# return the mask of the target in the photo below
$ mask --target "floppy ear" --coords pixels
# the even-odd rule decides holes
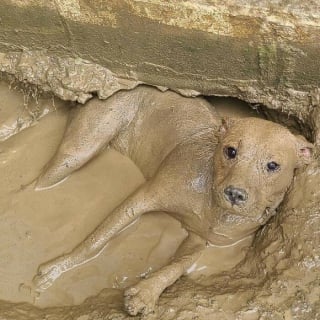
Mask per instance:
[[[303,136],[299,135],[295,136],[297,150],[298,160],[297,167],[300,167],[311,162],[313,153],[314,145],[307,141]]]

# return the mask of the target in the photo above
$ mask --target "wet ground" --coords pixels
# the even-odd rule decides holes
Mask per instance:
[[[38,297],[33,293],[31,281],[39,264],[72,248],[96,227],[104,217],[144,181],[142,174],[130,160],[113,150],[105,150],[96,158],[57,187],[43,191],[34,191],[32,187],[24,187],[38,176],[45,164],[55,152],[63,133],[70,108],[67,104],[52,98],[34,99],[24,92],[9,90],[8,84],[3,82],[0,86],[0,169],[1,173],[0,188],[0,301],[0,319],[23,319],[40,319],[40,315],[51,315],[50,319],[59,319],[64,314],[74,314],[73,319],[98,319],[92,312],[99,310],[102,319],[121,319],[127,316],[121,312],[121,293],[117,290],[132,284],[145,274],[160,267],[168,261],[186,234],[178,222],[163,213],[155,213],[144,216],[136,223],[116,237],[96,259],[64,275],[49,289]],[[256,240],[242,269],[242,277],[237,282],[235,278],[216,277],[219,272],[229,270],[244,258],[252,239],[247,239],[236,246],[225,248],[210,248],[194,267],[191,276],[196,282],[186,279],[168,290],[160,301],[159,318],[164,319],[191,319],[195,314],[200,319],[208,319],[208,314],[219,319],[319,319],[315,307],[320,298],[316,283],[319,283],[319,217],[318,200],[320,196],[318,188],[320,177],[319,169],[315,163],[297,177],[293,190],[283,206],[281,217],[276,217]],[[244,102],[223,98],[215,98],[211,101],[223,114],[235,116],[256,115]],[[17,313],[13,312],[12,303],[26,302],[40,307],[57,306],[69,306],[82,303],[87,297],[96,296],[103,288],[109,288],[99,296],[90,299],[79,307],[38,310],[29,305],[16,305]],[[261,272],[279,279],[273,283],[263,282]],[[274,313],[261,317],[269,305],[274,306]],[[260,294],[256,294],[256,285]],[[87,317],[82,317],[88,311]],[[248,286],[251,279],[253,284]]]
[[[33,123],[32,127],[22,130],[31,124],[30,113],[38,103],[31,98],[27,102],[24,94],[8,90],[7,83],[2,83],[1,126],[5,141],[1,142],[0,167],[2,174],[0,185],[1,200],[0,204],[1,216],[0,232],[1,236],[0,283],[0,299],[16,302],[26,301],[42,307],[79,304],[86,298],[95,295],[105,288],[123,288],[132,284],[142,276],[161,267],[168,261],[186,235],[179,222],[163,213],[148,214],[113,240],[99,257],[83,266],[65,274],[48,290],[39,296],[33,292],[31,281],[39,264],[70,250],[95,228],[104,217],[109,213],[144,181],[142,174],[132,161],[111,149],[105,150],[91,162],[64,182],[50,190],[36,191],[31,187],[24,187],[38,176],[44,166],[52,156],[59,143],[66,125],[69,110],[68,106],[59,101],[60,108],[55,110],[52,106],[52,99],[42,99],[37,109],[46,110],[47,115]],[[250,245],[252,237],[231,248],[210,248],[192,269],[191,277],[196,278],[203,274],[211,274],[231,268],[244,257],[246,246]],[[232,114],[242,106],[239,116],[250,114],[250,110],[239,101],[215,99],[218,107],[228,104]],[[15,128],[15,123],[21,123],[20,127]]]

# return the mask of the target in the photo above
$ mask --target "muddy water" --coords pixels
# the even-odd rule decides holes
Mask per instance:
[[[11,136],[32,125],[36,124],[39,119],[53,111],[57,110],[66,105],[66,103],[53,97],[38,97],[37,92],[30,89],[18,87],[16,83],[12,83],[10,86],[6,83],[0,80],[0,141],[3,141],[7,139]],[[11,90],[7,89],[10,87]]]
[[[39,121],[26,109],[25,96],[20,93],[9,91],[7,85],[2,83],[0,87],[1,100],[0,105],[0,133],[3,137],[0,147],[0,299],[14,302],[25,301],[42,307],[51,306],[79,304],[89,296],[95,295],[104,288],[122,288],[134,283],[142,276],[166,264],[186,235],[178,222],[163,213],[154,213],[146,215],[114,239],[96,259],[62,276],[50,289],[38,296],[33,291],[31,281],[39,264],[70,250],[99,224],[99,222],[144,181],[142,174],[132,161],[113,150],[107,149],[82,169],[74,174],[63,183],[54,188],[43,191],[34,191],[32,187],[24,187],[38,176],[46,162],[50,159],[58,145],[67,122],[68,108],[61,103],[57,109],[50,100],[43,100],[40,104],[30,102],[33,110],[37,110],[38,115],[48,114]],[[190,270],[192,278],[197,279],[202,275],[214,274],[232,267],[243,258],[251,239],[247,238],[234,246],[226,248],[212,247],[207,249],[204,255]],[[234,109],[240,110],[239,116],[250,114],[251,109],[237,101],[219,99],[213,101],[223,113],[234,115]],[[22,131],[23,126],[34,125]]]

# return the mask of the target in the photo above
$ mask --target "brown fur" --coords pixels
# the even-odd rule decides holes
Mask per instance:
[[[173,92],[162,93],[155,89],[143,86],[131,91],[117,93],[105,101],[93,100],[73,112],[63,140],[56,154],[37,181],[37,189],[47,188],[61,181],[92,158],[107,144],[128,156],[139,166],[147,182],[121,204],[81,243],[69,253],[54,259],[40,266],[34,281],[39,291],[45,290],[63,273],[92,259],[104,248],[109,240],[131,223],[147,212],[161,210],[167,212],[180,221],[189,234],[179,249],[174,260],[169,264],[125,291],[125,308],[132,315],[151,312],[164,289],[176,281],[199,257],[207,244],[226,245],[231,244],[254,232],[270,218],[281,201],[293,178],[294,169],[310,161],[312,145],[303,138],[295,136],[282,126],[268,121],[254,118],[231,120],[221,125],[221,120],[211,105],[201,98],[184,98]],[[225,193],[230,188],[246,195],[232,202]],[[227,147],[234,147],[237,151],[236,158],[229,159],[226,153]],[[272,173],[267,167],[271,161],[281,165]]]

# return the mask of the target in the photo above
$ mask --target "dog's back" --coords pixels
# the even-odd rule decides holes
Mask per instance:
[[[128,127],[120,132],[118,136],[111,141],[111,145],[120,152],[130,157],[142,171],[147,179],[153,176],[159,166],[166,157],[176,146],[189,137],[207,128],[217,128],[220,123],[220,118],[212,105],[202,98],[185,98],[178,94],[171,91],[163,92],[151,87],[141,86],[134,90],[138,92],[138,99],[139,107],[135,117]]]

